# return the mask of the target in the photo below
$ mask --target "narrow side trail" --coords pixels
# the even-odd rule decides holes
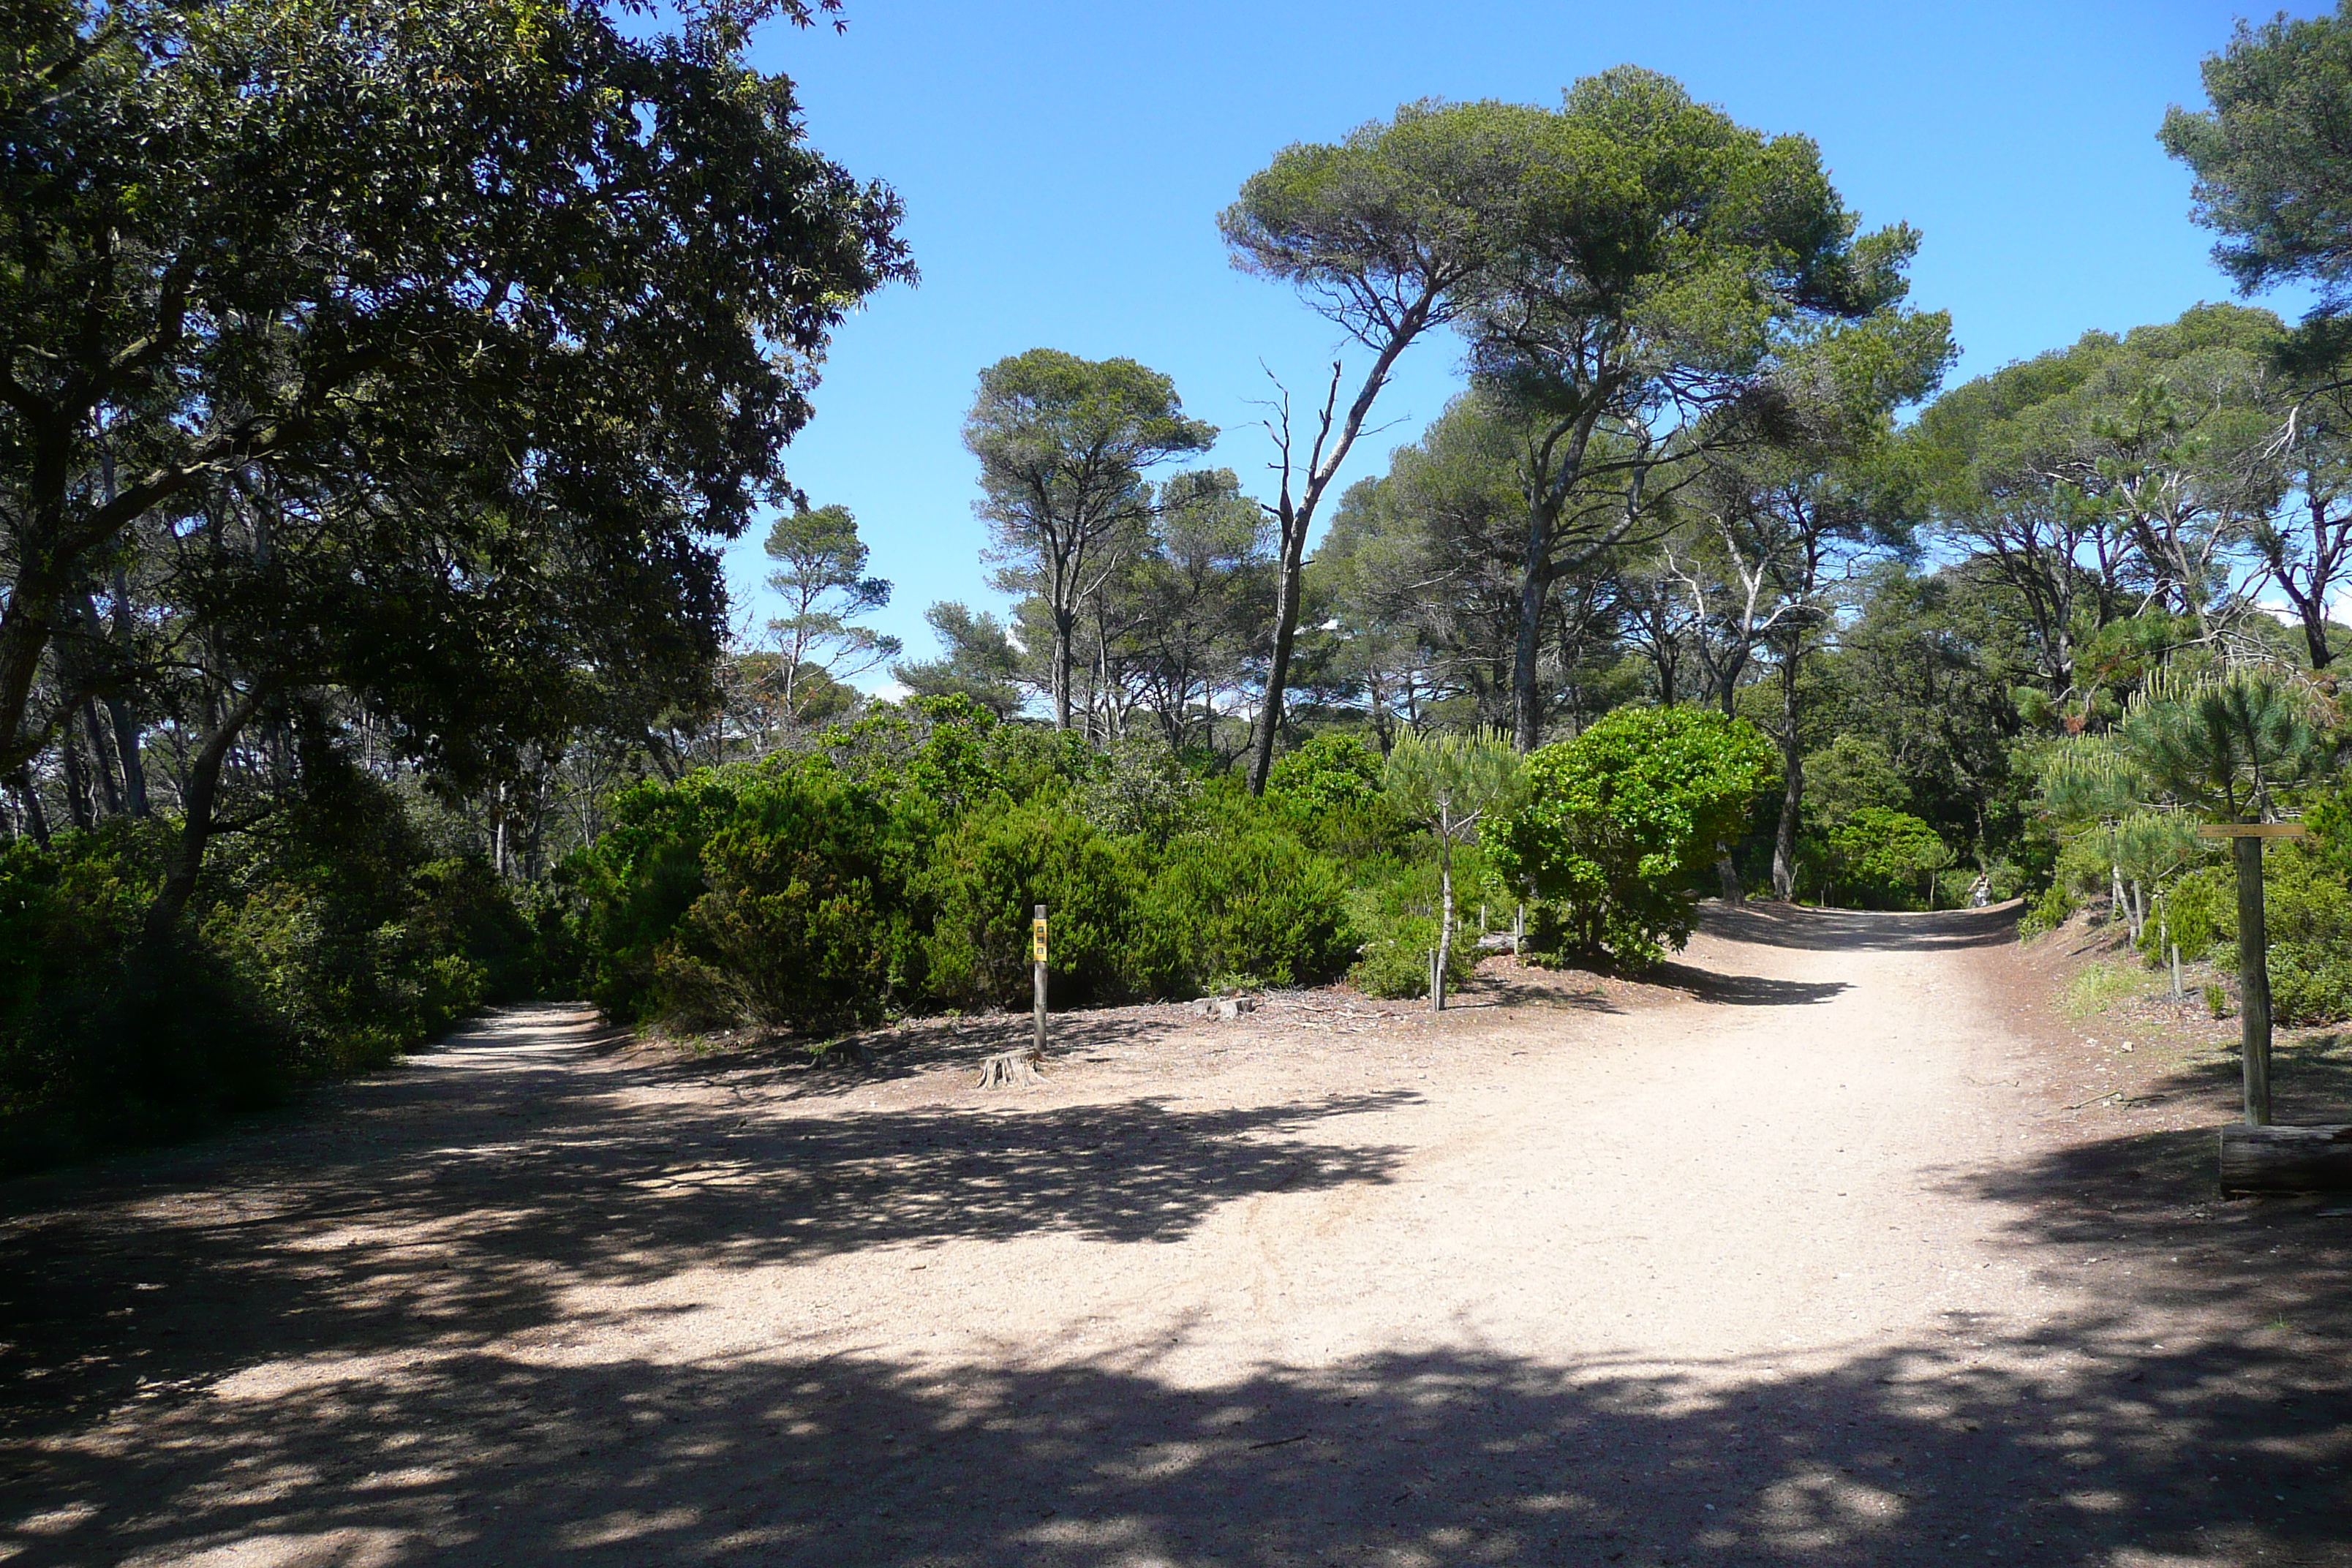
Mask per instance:
[[[1669,976],[1684,994],[1638,1006],[1616,992],[1517,996],[1307,1051],[1265,1024],[1214,1031],[1073,1020],[1062,1070],[1034,1093],[979,1095],[959,1061],[807,1087],[777,1072],[634,1054],[572,1010],[513,1013],[302,1118],[208,1147],[18,1184],[1,1234],[7,1439],[0,1448],[0,1563],[759,1563],[803,1564],[2074,1563],[2131,1567],[2349,1562],[2342,1345],[2259,1322],[2217,1262],[2179,1257],[2082,1185],[2078,1126],[2053,1116],[2042,1042],[2007,1025],[2006,917],[1885,915],[1719,910]]]

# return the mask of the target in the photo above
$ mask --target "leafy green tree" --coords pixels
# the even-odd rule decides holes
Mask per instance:
[[[1346,408],[1339,407],[1343,366],[1336,362],[1310,429],[1296,429],[1286,393],[1269,428],[1276,444],[1280,486],[1271,508],[1276,529],[1277,594],[1268,668],[1254,735],[1249,780],[1254,794],[1265,788],[1284,714],[1302,597],[1302,562],[1316,516],[1402,354],[1418,339],[1457,317],[1464,289],[1488,266],[1519,202],[1528,168],[1528,112],[1507,105],[1423,102],[1401,107],[1390,121],[1361,125],[1341,143],[1294,143],[1249,180],[1218,221],[1235,268],[1287,283],[1372,357]]]
[[[924,616],[945,649],[940,659],[895,664],[891,676],[918,697],[963,696],[1000,717],[1008,717],[1020,708],[1023,697],[1017,682],[1021,668],[1021,651],[1013,644],[1003,624],[992,614],[974,611],[960,602],[940,602],[927,610]]]
[[[979,392],[963,426],[965,446],[980,460],[982,500],[975,509],[990,524],[1006,566],[999,586],[1038,595],[1051,630],[1050,697],[1056,729],[1072,726],[1072,657],[1083,608],[1125,561],[1123,551],[1150,519],[1151,498],[1143,470],[1172,456],[1205,449],[1216,438],[1216,427],[1184,416],[1171,380],[1129,359],[1089,362],[1055,350],[1037,349],[1000,361],[982,372]]]
[[[524,739],[559,740],[601,700],[634,684],[650,706],[693,698],[724,622],[717,549],[778,485],[782,447],[808,417],[815,363],[845,309],[908,269],[895,196],[856,180],[805,145],[790,85],[743,63],[744,8],[670,34],[619,27],[593,4],[538,0],[416,6],[45,0],[11,15],[11,156],[0,169],[0,216],[16,265],[0,276],[0,777],[38,752],[89,689],[88,672],[56,660],[51,711],[29,702],[60,631],[94,587],[109,617],[110,563],[133,561],[130,587],[170,595],[128,607],[178,640],[153,673],[180,731],[182,837],[151,923],[168,931],[191,894],[233,756],[291,758],[302,726],[356,708],[380,745],[462,788],[508,766]]]
[[[2250,824],[2272,820],[2286,794],[2315,780],[2336,751],[2332,727],[2311,696],[2255,670],[2227,670],[2200,677],[2177,675],[2167,669],[2144,686],[2121,728],[2118,763],[2078,770],[2106,780],[2115,793],[2168,799],[2223,823]],[[2272,1016],[2261,837],[2238,836],[2231,841],[2237,884],[2240,999],[2247,1121],[2259,1125],[2269,1117],[2268,1068]]]
[[[2276,466],[2264,458],[2277,416],[2271,357],[2283,340],[2282,324],[2269,311],[2208,304],[2124,335],[2088,332],[2072,347],[2010,366],[1946,393],[1923,413],[1902,443],[1924,509],[1945,537],[1978,554],[2012,594],[2033,635],[2041,683],[2052,700],[2089,718],[2091,700],[2076,668],[2080,645],[2148,603],[2193,618],[2200,638],[2235,630],[2250,611],[2245,595],[2232,591],[2232,557],[2280,493]]]
[[[2168,153],[2188,163],[2195,175],[2193,216],[2221,234],[2213,257],[2246,295],[2289,282],[2308,280],[2320,289],[2323,319],[2341,312],[2352,282],[2352,155],[2344,140],[2345,104],[2352,93],[2352,5],[2339,4],[2335,15],[2299,18],[2282,16],[2257,27],[2241,20],[2227,49],[2204,60],[2200,74],[2211,108],[2198,111],[2172,105],[2158,134]]]
[[[845,507],[798,509],[777,518],[763,542],[763,551],[779,567],[766,578],[768,586],[783,599],[786,614],[769,622],[769,631],[780,640],[781,665],[776,673],[782,708],[789,720],[800,720],[805,701],[822,700],[838,686],[897,656],[902,651],[899,640],[852,623],[850,618],[886,606],[892,592],[889,582],[865,574],[870,550],[858,536],[855,517]]]
[[[1821,169],[1817,146],[1801,136],[1766,137],[1694,100],[1677,82],[1629,66],[1582,79],[1569,89],[1558,114],[1525,111],[1528,167],[1507,244],[1480,278],[1467,331],[1475,378],[1528,414],[1534,432],[1524,461],[1528,522],[1516,653],[1514,738],[1523,751],[1541,739],[1537,663],[1551,587],[1657,519],[1653,478],[1705,445],[1774,438],[1790,394],[1828,371],[1843,394],[1882,405],[1918,395],[1949,359],[1948,318],[1900,309],[1916,233],[1899,226],[1863,237]]]
[[[1773,781],[1776,756],[1771,743],[1751,725],[1712,710],[1620,708],[1574,739],[1543,747],[1528,761],[1528,803],[1516,815],[1489,827],[1486,837],[1499,871],[1553,903],[1567,944],[1576,952],[1631,965],[1651,964],[1686,941],[1696,919],[1696,880],[1725,840],[1735,837],[1759,795]]]
[[[1404,731],[1385,763],[1382,784],[1389,799],[1403,819],[1427,827],[1437,837],[1440,876],[1439,956],[1433,1005],[1441,1010],[1444,1004],[1444,978],[1451,955],[1454,925],[1454,856],[1456,846],[1470,841],[1485,824],[1515,811],[1524,793],[1524,764],[1500,731],[1482,730],[1460,733]]]
[[[1832,902],[1835,892],[1896,902],[1908,901],[1916,878],[1945,868],[1954,857],[1931,826],[1915,816],[1879,805],[1863,805],[1848,813],[1821,834],[1824,902]]]

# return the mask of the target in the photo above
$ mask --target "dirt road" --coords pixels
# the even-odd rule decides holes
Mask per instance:
[[[1493,983],[1442,1020],[1312,994],[1223,1025],[1162,1009],[1069,1020],[1055,1076],[1027,1093],[971,1089],[969,1064],[1003,1028],[945,1025],[893,1037],[871,1070],[793,1068],[759,1053],[687,1059],[624,1049],[575,1011],[517,1012],[298,1115],[204,1146],[1,1188],[0,1559],[12,1564],[494,1563],[890,1564],[1696,1563],[2157,1565],[2352,1563],[2343,1220],[2314,1204],[2218,1205],[2200,1187],[2198,1141],[2072,1106],[2068,1060],[2023,1024],[2006,916],[1717,915],[1664,987]]]

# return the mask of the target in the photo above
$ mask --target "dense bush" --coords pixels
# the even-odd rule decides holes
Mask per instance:
[[[1356,955],[1340,869],[1301,839],[1292,805],[1252,800],[1229,779],[1197,781],[1159,743],[1141,740],[1097,755],[1067,736],[1007,723],[959,699],[929,699],[886,710],[825,737],[817,752],[634,786],[614,802],[614,826],[565,868],[589,993],[614,1016],[698,1026],[740,1021],[783,1027],[832,1026],[920,1006],[1025,1006],[1031,988],[1031,922],[1036,904],[1049,909],[1049,983],[1055,1005],[1193,994],[1222,984],[1301,984],[1337,976]]]
[[[175,826],[117,817],[95,831],[60,833],[47,849],[19,839],[0,847],[0,1167],[22,1167],[96,1146],[173,1135],[219,1114],[270,1103],[304,1079],[382,1065],[484,1002],[530,994],[547,975],[547,926],[480,862],[438,853],[394,794],[365,776],[320,768],[307,795],[222,847],[209,860],[187,920],[173,936],[151,941],[143,927]]]
[[[1172,843],[1135,913],[1133,942],[1144,963],[1141,988],[1159,994],[1177,994],[1243,984],[1286,985],[1326,982],[1346,970],[1359,944],[1348,920],[1346,882],[1331,862],[1273,823],[1228,823],[1219,831],[1193,835]]]
[[[1951,858],[1950,852],[1928,824],[1914,816],[1876,805],[1853,808],[1833,825],[1808,833],[1805,858],[1813,863],[1825,902],[1843,901],[1865,908],[1916,909],[1924,900],[1925,879]]]
[[[730,795],[731,810],[702,844],[698,858],[704,889],[687,909],[674,933],[653,950],[659,1009],[667,1016],[698,1023],[785,1024],[871,1020],[908,988],[914,940],[903,890],[905,859],[894,853],[892,816],[870,789],[847,780],[822,758],[777,758],[738,781]]]
[[[1140,879],[1131,848],[1108,838],[1055,796],[1018,805],[1001,795],[971,813],[938,841],[916,886],[920,900],[934,912],[928,944],[929,995],[964,1007],[1026,1005],[1032,988],[1032,922],[1036,904],[1049,910],[1048,979],[1052,995],[1062,1003],[1117,998],[1130,977],[1127,938]]]
[[[1489,833],[1497,869],[1515,886],[1524,878],[1550,907],[1538,926],[1554,940],[1535,950],[1572,952],[1632,964],[1655,963],[1668,943],[1679,949],[1694,925],[1698,879],[1711,868],[1719,844],[1736,836],[1755,798],[1776,773],[1776,759],[1769,742],[1749,724],[1708,709],[1617,709],[1574,740],[1545,747],[1528,760],[1528,802],[1518,814]]]
[[[1439,881],[1434,865],[1414,865],[1386,880],[1360,889],[1350,900],[1350,915],[1361,942],[1361,956],[1349,973],[1349,981],[1368,994],[1389,998],[1423,997],[1429,993],[1430,953],[1439,946]],[[1466,909],[1485,899],[1499,897],[1501,890],[1477,845],[1470,845],[1456,852],[1458,907]],[[1475,943],[1459,929],[1448,953],[1448,986],[1460,985],[1472,978],[1481,954]]]
[[[2264,907],[2273,1016],[2283,1024],[2326,1024],[2352,1017],[2352,890],[2323,846],[2309,849],[2290,843],[2269,846],[2264,856]],[[2225,971],[2236,966],[2237,918],[2234,867],[2225,863],[2200,868],[2178,879],[2164,900],[2164,926],[2189,960],[2210,958]],[[2158,921],[2150,920],[2142,946],[2152,961],[2158,959]]]

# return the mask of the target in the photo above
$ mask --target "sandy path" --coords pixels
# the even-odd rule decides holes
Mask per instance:
[[[1102,1029],[1044,1091],[982,1097],[947,1067],[809,1094],[759,1072],[661,1064],[601,1048],[576,1014],[513,1016],[301,1122],[87,1180],[24,1184],[7,1236],[16,1394],[0,1470],[0,1561],[31,1563],[518,1562],[1013,1564],[1685,1563],[2160,1564],[2349,1562],[2341,1341],[2254,1321],[2225,1272],[2262,1255],[2259,1235],[2179,1266],[2176,1231],[2074,1193],[2080,1131],[2053,1115],[2042,1046],[2008,1025],[1996,919],[1757,913],[1719,919],[1687,954],[1691,1000],[1473,1009],[1304,1054],[1193,1030]]]

